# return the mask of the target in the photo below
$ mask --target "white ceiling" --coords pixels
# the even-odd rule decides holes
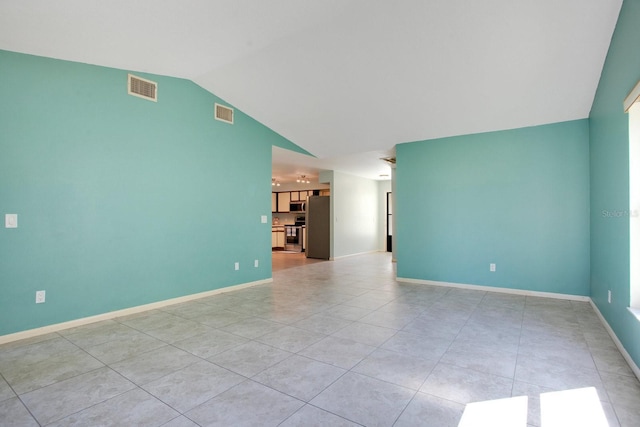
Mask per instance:
[[[376,167],[365,167],[376,155],[387,152],[397,143],[543,124],[587,117],[590,109],[622,0],[231,0],[0,0],[0,49],[190,79],[320,158],[313,166],[319,169],[340,166],[339,170],[373,178],[380,174]],[[274,163],[289,161],[278,157],[283,150],[275,150]]]

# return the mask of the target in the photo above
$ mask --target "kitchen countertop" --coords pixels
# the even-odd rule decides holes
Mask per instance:
[[[285,231],[288,229],[306,229],[306,225],[283,224],[281,224],[277,225],[273,224],[275,225],[272,225],[272,231],[274,232],[278,232]]]

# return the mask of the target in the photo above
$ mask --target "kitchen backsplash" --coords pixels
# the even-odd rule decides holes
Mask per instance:
[[[285,225],[286,224],[294,224],[297,217],[304,214],[298,213],[273,213],[272,216],[272,223],[275,224]],[[277,223],[276,219],[278,219]]]

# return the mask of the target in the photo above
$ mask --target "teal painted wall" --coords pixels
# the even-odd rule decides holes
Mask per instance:
[[[260,215],[270,216],[271,145],[305,152],[236,109],[234,126],[213,119],[214,103],[220,100],[188,80],[134,73],[158,82],[158,103],[126,95],[127,71],[0,51],[0,214],[18,213],[19,229],[0,229],[0,335],[144,304],[271,277],[270,223],[260,224]],[[36,290],[47,290],[47,303],[34,304]],[[241,262],[240,272],[233,269],[235,261]],[[253,268],[254,259],[260,260],[260,268]]]
[[[640,78],[640,57],[637,52],[640,41],[640,1],[624,1],[605,63],[590,115],[591,219],[591,297],[637,365],[640,365],[640,323],[627,310],[630,301],[629,218],[625,216],[606,215],[608,211],[629,211],[629,153],[628,116],[623,112],[622,101]],[[607,303],[607,292],[610,288],[612,292],[612,304]]]
[[[398,277],[589,296],[589,184],[588,119],[541,126],[410,143],[397,146],[397,267]],[[497,263],[496,272],[489,272],[489,263]]]

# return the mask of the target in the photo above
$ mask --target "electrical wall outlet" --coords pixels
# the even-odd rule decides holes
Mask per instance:
[[[18,215],[16,214],[5,214],[5,228],[17,228],[18,226]]]
[[[490,272],[495,272],[496,270],[496,264],[494,263],[490,263]]]
[[[611,303],[612,301],[612,291],[610,290],[608,290],[608,303]]]
[[[259,267],[259,260],[255,259],[257,260],[254,260],[254,267],[257,268]]]
[[[35,302],[37,304],[41,303],[45,303],[45,300],[46,294],[45,290],[39,290],[41,291],[36,291],[36,295]]]
[[[234,266],[235,270],[239,270],[240,267],[239,262],[235,262],[235,265]]]

